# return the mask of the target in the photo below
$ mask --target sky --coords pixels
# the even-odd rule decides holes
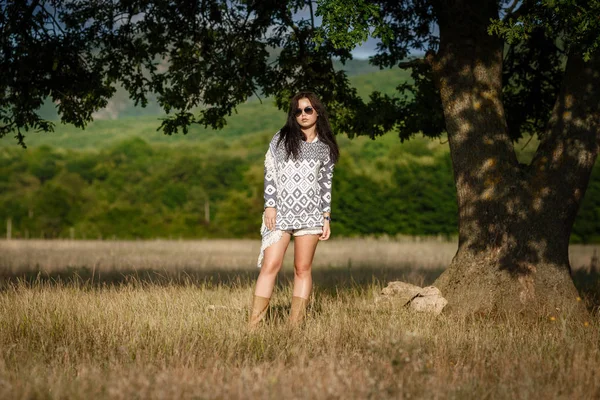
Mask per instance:
[[[375,54],[378,41],[374,38],[370,38],[360,46],[354,49],[352,52],[353,57],[357,59],[367,59]]]

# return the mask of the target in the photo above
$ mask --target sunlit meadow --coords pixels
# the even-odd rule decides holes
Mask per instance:
[[[257,241],[0,241],[0,399],[93,398],[193,399],[232,398],[460,398],[543,398],[600,398],[600,321],[596,308],[600,288],[593,264],[600,246],[572,246],[571,251],[574,279],[591,311],[589,320],[575,325],[556,318],[523,321],[511,316],[497,318],[418,315],[392,304],[373,301],[389,280],[402,280],[420,285],[431,284],[451,260],[457,244],[436,239],[337,239],[319,244],[314,267],[315,288],[305,326],[295,330],[286,323],[291,297],[293,249],[288,252],[266,323],[255,331],[248,331],[246,323],[256,271]]]

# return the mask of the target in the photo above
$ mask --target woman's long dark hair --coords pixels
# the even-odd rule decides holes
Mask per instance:
[[[295,113],[298,108],[298,101],[303,98],[307,98],[318,115],[316,123],[316,130],[319,140],[324,143],[329,147],[331,160],[336,163],[339,158],[339,149],[337,143],[330,126],[325,108],[318,97],[313,92],[303,91],[295,95],[291,100],[286,124],[281,128],[279,142],[284,141],[287,155],[297,160],[301,143],[305,138],[300,126],[297,121]]]

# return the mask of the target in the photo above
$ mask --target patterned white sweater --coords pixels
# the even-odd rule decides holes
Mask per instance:
[[[276,225],[275,230],[288,230],[323,226],[323,212],[331,212],[331,194],[334,165],[330,158],[329,146],[317,139],[309,143],[302,141],[299,154],[296,160],[291,156],[287,157],[283,140],[278,146],[279,136],[278,131],[272,139],[268,150],[265,156],[264,193],[264,207],[273,207],[277,208]]]

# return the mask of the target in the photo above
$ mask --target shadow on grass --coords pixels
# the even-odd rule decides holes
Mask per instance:
[[[589,308],[595,311],[600,311],[600,272],[593,270],[591,272],[581,269],[572,272],[572,276],[577,289]]]
[[[254,285],[259,269],[189,269],[167,270],[143,269],[95,271],[87,267],[68,267],[63,270],[50,272],[36,270],[13,272],[15,271],[0,271],[0,290],[4,290],[14,284],[30,286],[61,286],[67,284],[75,284],[81,287],[93,288],[126,285],[141,286],[150,285],[169,286],[176,285],[187,286],[240,288]],[[341,291],[356,290],[366,290],[373,286],[385,286],[389,281],[400,280],[422,286],[430,284],[441,274],[442,269],[423,270],[405,267],[327,267],[313,269],[313,282],[318,291],[334,294]],[[283,287],[293,284],[293,270],[286,269],[278,274],[277,286]]]
[[[49,272],[34,270],[18,272],[0,271],[0,290],[4,290],[16,284],[30,287],[76,285],[82,288],[91,289],[112,286],[134,286],[138,287],[151,286],[195,286],[205,288],[223,287],[238,288],[253,286],[259,273],[259,269],[208,269],[204,270],[192,269],[165,270],[145,269],[94,271],[87,267],[68,267],[61,271]],[[363,292],[375,287],[383,288],[390,281],[399,280],[421,286],[431,285],[443,271],[442,269],[417,269],[410,267],[364,267],[337,267],[317,268],[313,269],[313,281],[316,290],[322,294],[334,295],[352,292]],[[600,308],[600,272],[580,269],[573,272],[572,276],[576,287],[590,309]],[[293,284],[293,270],[287,269],[279,273],[276,285],[279,289]]]

